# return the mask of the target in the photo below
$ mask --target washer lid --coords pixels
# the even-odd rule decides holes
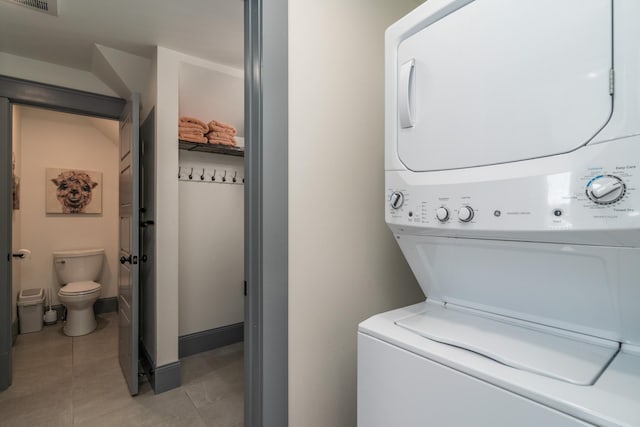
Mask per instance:
[[[389,102],[397,102],[397,150],[399,158],[408,169],[415,171],[445,170],[509,162],[569,152],[587,143],[608,122],[613,106],[610,85],[612,65],[612,0],[475,0],[405,39],[398,47],[397,66],[397,98]]]
[[[400,326],[429,339],[474,352],[511,367],[579,385],[592,385],[619,350],[619,343],[615,342],[516,320],[455,306],[451,304],[444,305],[428,304],[429,308],[420,314],[395,322]]]
[[[72,282],[66,285],[60,289],[59,294],[62,295],[80,295],[94,292],[101,289],[101,285],[95,282],[91,281],[82,281],[78,282]]]

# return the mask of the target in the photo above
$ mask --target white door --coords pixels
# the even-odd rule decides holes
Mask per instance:
[[[609,79],[612,66],[612,0],[475,0],[405,39],[398,47],[398,156],[407,168],[414,171],[441,170],[509,162],[569,152],[587,143],[608,121],[612,108]]]
[[[139,94],[133,94],[132,98],[127,103],[120,120],[120,157],[119,180],[119,235],[120,260],[118,285],[119,333],[119,362],[131,394],[138,394],[138,346],[139,284],[139,185]]]

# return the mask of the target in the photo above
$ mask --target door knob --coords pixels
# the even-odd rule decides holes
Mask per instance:
[[[121,256],[120,259],[120,263],[123,264],[127,263],[127,261],[130,265],[132,261],[132,255],[130,255],[127,257]]]

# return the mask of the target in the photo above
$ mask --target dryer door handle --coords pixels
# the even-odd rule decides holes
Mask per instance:
[[[402,128],[409,128],[414,127],[415,123],[415,69],[415,59],[411,59],[403,64],[400,68],[398,91],[398,106],[400,126]]]

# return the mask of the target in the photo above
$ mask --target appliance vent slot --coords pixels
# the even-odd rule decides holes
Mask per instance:
[[[29,8],[29,9],[55,16],[58,16],[58,0],[5,0],[6,2],[20,5]]]

